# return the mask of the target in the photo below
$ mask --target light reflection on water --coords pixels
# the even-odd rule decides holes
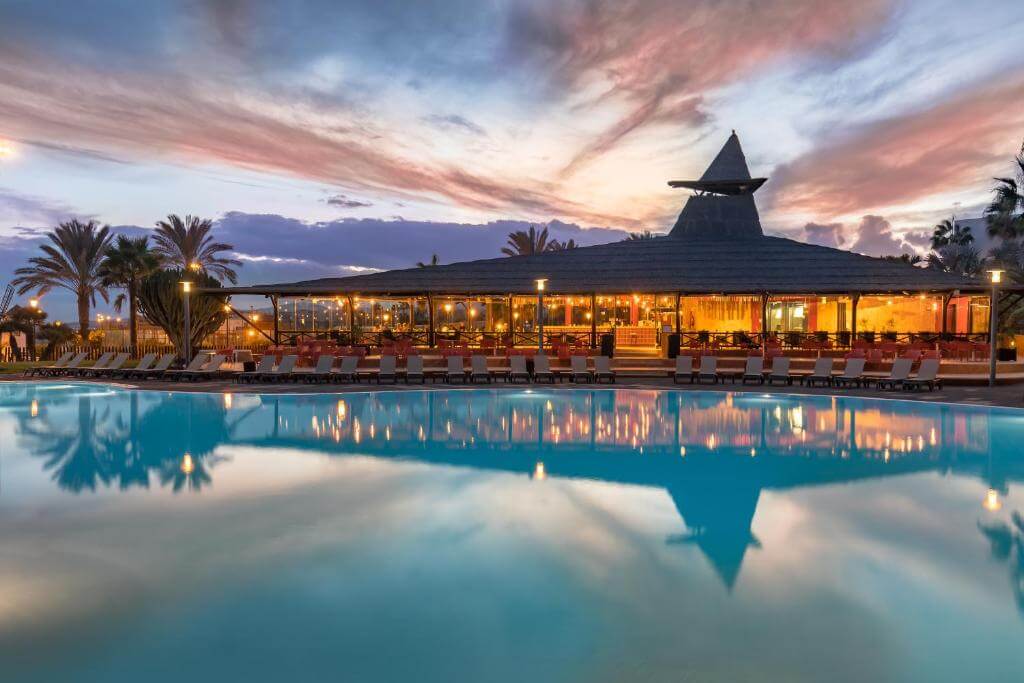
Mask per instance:
[[[939,680],[1020,674],[1024,603],[1024,501],[1015,490],[1024,477],[1024,416],[1014,411],[851,399],[638,391],[426,392],[274,396],[131,392],[70,385],[0,385],[0,548],[0,657],[21,680],[161,680],[164,659],[211,677],[244,673],[248,680],[281,680],[299,667],[314,681],[344,672],[355,680],[581,680],[629,678],[715,680],[815,680],[827,669],[833,680]],[[70,638],[79,645],[55,658],[49,648]]]

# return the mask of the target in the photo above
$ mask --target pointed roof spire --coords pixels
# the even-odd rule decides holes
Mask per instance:
[[[756,191],[767,179],[751,177],[744,153],[734,129],[726,142],[699,180],[695,181],[690,180],[668,181],[671,187],[681,187],[715,194],[730,195],[750,194]]]

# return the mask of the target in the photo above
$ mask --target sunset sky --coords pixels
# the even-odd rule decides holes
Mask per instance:
[[[493,255],[516,222],[557,222],[555,232],[587,244],[620,238],[618,231],[581,232],[574,226],[666,231],[686,198],[665,181],[698,176],[733,128],[739,133],[753,173],[771,178],[757,195],[766,231],[877,255],[923,248],[925,231],[943,217],[980,215],[995,175],[1005,175],[1024,138],[1024,4],[1019,0],[803,0],[536,0],[78,2],[0,1],[0,276],[5,278],[38,246],[38,232],[72,215],[144,229],[171,211],[221,219],[220,236],[235,244],[244,262],[242,282],[267,282],[411,265],[437,252],[442,262]]]

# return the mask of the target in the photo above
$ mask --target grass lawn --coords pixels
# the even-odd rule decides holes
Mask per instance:
[[[13,362],[9,363],[0,363],[0,375],[17,374],[21,374],[30,368],[38,364],[31,362]],[[50,363],[42,362],[38,363],[40,365],[50,364],[52,361]]]

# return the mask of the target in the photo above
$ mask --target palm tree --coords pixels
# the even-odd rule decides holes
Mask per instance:
[[[946,219],[935,226],[933,232],[931,239],[931,249],[938,249],[951,244],[964,245],[973,242],[974,238],[970,227],[958,225],[954,219]]]
[[[171,213],[165,221],[159,221],[153,238],[155,245],[154,250],[167,264],[187,270],[200,270],[209,272],[218,279],[237,283],[237,274],[233,267],[242,265],[240,260],[221,257],[218,253],[233,250],[233,245],[215,242],[211,234],[213,224],[212,220],[187,215],[184,219]]]
[[[553,240],[549,243],[548,250],[551,251],[560,251],[578,248],[578,246],[574,239],[570,239],[564,242],[560,242],[557,240]]]
[[[36,328],[46,317],[46,313],[36,309],[14,305],[0,321],[0,334],[9,333],[9,345],[16,361],[22,360],[22,353],[17,341],[17,334],[24,334],[26,341],[26,350],[34,350],[36,345],[35,332]]]
[[[138,287],[143,278],[156,271],[160,265],[160,257],[149,248],[148,236],[133,238],[120,234],[114,244],[108,248],[100,268],[104,286],[123,288],[126,292],[116,298],[114,304],[116,310],[121,311],[127,297],[129,312],[130,343],[133,353],[137,348],[137,303]]]
[[[1007,177],[996,178],[997,184],[993,191],[994,197],[985,211],[989,236],[1013,239],[1024,236],[1024,153],[1015,157],[1016,167],[1015,178]]]
[[[917,266],[925,260],[922,256],[915,254],[913,255],[904,253],[898,256],[889,255],[881,257],[883,260],[902,263],[913,266]]]
[[[81,222],[75,219],[61,224],[47,235],[51,243],[40,245],[44,255],[30,258],[29,265],[15,270],[16,277],[12,282],[18,289],[19,295],[35,290],[40,296],[55,288],[64,288],[74,293],[77,301],[79,324],[79,332],[83,342],[88,341],[90,308],[95,305],[97,295],[108,301],[107,289],[100,274],[100,264],[111,241],[110,226],[101,226],[95,221]]]
[[[429,262],[417,262],[417,266],[421,268],[435,266],[439,265],[439,259],[437,253],[431,255],[432,256]]]
[[[659,235],[650,230],[644,230],[640,232],[633,232],[621,241],[632,241],[653,239],[661,235]]]
[[[537,254],[552,250],[548,238],[548,230],[545,226],[539,233],[534,226],[530,226],[529,231],[516,231],[509,234],[507,245],[500,250],[504,255],[513,256]]]
[[[983,260],[977,249],[971,244],[950,244],[929,253],[926,260],[928,268],[934,268],[948,273],[952,273],[967,277],[974,277],[981,273],[983,265]]]

